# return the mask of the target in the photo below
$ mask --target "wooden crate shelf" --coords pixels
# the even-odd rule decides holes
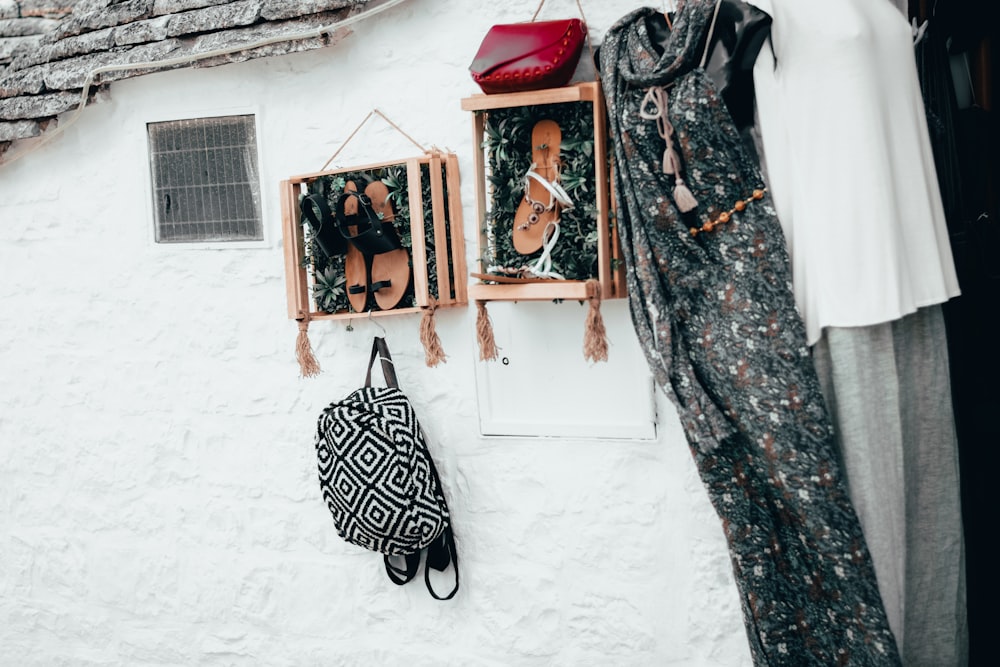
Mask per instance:
[[[594,297],[593,288],[585,281],[554,281],[517,284],[473,284],[469,286],[469,297],[476,301],[510,301],[551,300],[585,300]]]
[[[423,155],[405,159],[304,174],[280,182],[288,315],[290,319],[329,320],[365,317],[376,317],[421,312],[432,304],[443,307],[464,305],[468,303],[467,278],[458,161],[453,153],[431,152]],[[302,224],[299,206],[300,198],[311,184],[322,178],[361,172],[376,172],[390,167],[405,168],[406,180],[406,198],[409,209],[411,246],[407,247],[413,266],[413,305],[401,306],[387,310],[374,309],[363,313],[356,312],[347,305],[332,313],[318,307],[313,296],[315,280],[311,270],[305,266],[307,234]],[[429,266],[433,257],[437,294],[432,293]],[[429,209],[433,227],[431,232],[425,222],[425,212]],[[424,197],[425,185],[429,186],[429,198]],[[427,236],[434,240],[428,245]]]
[[[490,114],[519,107],[536,110],[541,118],[552,105],[579,103],[587,105],[593,122],[593,178],[582,191],[593,193],[596,216],[596,270],[593,276],[573,276],[573,280],[559,280],[514,284],[501,284],[479,281],[469,285],[469,296],[476,301],[503,300],[507,301],[530,300],[588,299],[594,296],[592,286],[588,286],[587,279],[596,279],[600,285],[602,298],[616,298],[625,296],[624,271],[617,237],[612,220],[610,170],[607,140],[607,124],[604,98],[599,82],[586,82],[559,88],[508,94],[478,94],[461,100],[462,109],[473,113],[474,170],[478,228],[476,272],[487,273],[483,258],[494,251],[492,236],[498,232],[499,223],[490,229],[494,190],[490,184],[491,168],[486,144],[487,125]]]

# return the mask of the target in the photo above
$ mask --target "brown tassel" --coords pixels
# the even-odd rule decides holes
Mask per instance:
[[[420,338],[425,350],[425,362],[428,367],[434,367],[446,360],[446,356],[443,350],[440,339],[436,331],[434,315],[439,303],[430,295],[428,307],[424,311],[420,326]]]
[[[296,356],[300,366],[300,370],[303,377],[312,377],[320,374],[320,367],[318,362],[314,355],[308,335],[309,317],[306,313],[302,318],[298,319],[298,325],[299,331],[296,343]]]
[[[665,149],[662,164],[662,172],[667,175],[674,175],[676,171],[675,164],[675,155],[671,146],[669,144]]]
[[[499,356],[495,341],[492,325],[484,301],[477,301],[477,335],[480,351],[480,360],[487,361],[496,360]]]
[[[698,206],[698,202],[691,191],[682,180],[678,178],[673,193],[673,198],[678,210],[682,213],[686,213],[694,209]]]
[[[600,310],[601,298],[601,285],[596,279],[587,280],[588,292],[594,293],[590,300],[590,308],[586,320],[583,350],[585,359],[592,361],[608,361],[608,346],[606,330]]]

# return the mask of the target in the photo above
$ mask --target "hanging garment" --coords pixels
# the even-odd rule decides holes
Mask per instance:
[[[704,69],[703,48],[717,6],[715,0],[689,0],[680,4],[668,42],[651,41],[647,24],[656,12],[647,8],[628,13],[608,31],[601,49],[601,70],[614,149],[617,216],[633,323],[652,372],[676,406],[696,464],[727,538],[753,658],[756,665],[900,665],[859,522],[847,495],[833,448],[832,431],[793,296],[784,238],[759,173]]]
[[[807,326],[809,345],[816,343],[824,326],[857,327],[892,321],[926,306],[945,302],[959,292],[917,74],[910,27],[903,15],[887,0],[749,0],[772,16],[771,42],[761,50],[754,69],[759,125],[771,194],[789,246],[797,304]]]
[[[744,138],[745,144],[754,159],[760,163],[759,139],[755,122],[755,106],[753,84],[753,67],[760,50],[769,37],[771,17],[764,12],[738,0],[721,0],[708,46],[709,57],[704,67],[714,82],[715,88],[722,99],[735,126]],[[666,14],[654,13],[646,21],[647,30],[655,43],[668,42],[671,38],[671,27]]]
[[[959,292],[917,71],[911,30],[902,14],[883,0],[839,0],[834,3],[797,0],[750,0],[773,15],[771,48],[764,48],[754,70],[763,150],[768,164],[768,184],[789,243],[797,300],[805,315],[825,395],[832,412],[843,473],[871,553],[883,602],[904,663],[915,667],[966,664],[967,643],[963,542],[957,446],[950,396],[947,342],[938,304]],[[917,48],[947,58],[932,25]],[[950,212],[960,208],[958,183],[945,180]],[[954,97],[949,85],[926,86],[932,101]],[[939,166],[950,164],[945,143],[938,146]]]
[[[915,55],[921,92],[924,104],[929,136],[933,152],[936,175],[942,199],[943,210],[950,233],[960,232],[965,214],[963,197],[962,168],[957,130],[958,108],[948,46],[949,38],[938,24],[924,26],[922,39],[915,45]]]

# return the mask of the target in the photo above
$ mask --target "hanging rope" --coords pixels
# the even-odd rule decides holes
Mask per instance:
[[[425,362],[428,367],[434,367],[447,360],[439,337],[436,331],[435,320],[435,313],[438,307],[438,302],[433,296],[429,296],[429,306],[424,310],[420,326],[420,338],[425,351]]]
[[[409,135],[377,108],[374,108],[358,125],[350,134],[348,137],[327,161],[319,171],[324,171],[334,160],[372,116],[377,115],[384,120],[417,147],[423,153],[431,153],[427,149]]]
[[[585,360],[594,361],[608,361],[608,345],[606,329],[600,309],[602,295],[601,286],[598,280],[592,278],[586,282],[588,293],[592,293],[588,314],[586,318],[583,349]]]
[[[301,317],[297,319],[299,331],[296,342],[296,357],[300,367],[302,377],[313,377],[319,374],[321,369],[312,349],[311,343],[308,336],[308,330],[310,318],[308,313],[302,313],[300,310]]]
[[[497,360],[499,354],[496,345],[492,325],[486,307],[486,301],[477,301],[477,337],[480,350],[480,360],[485,361]]]

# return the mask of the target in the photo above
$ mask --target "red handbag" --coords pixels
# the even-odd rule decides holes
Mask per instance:
[[[579,19],[545,21],[495,25],[490,28],[469,68],[473,79],[486,94],[517,92],[565,86],[572,77],[579,61],[587,32],[585,23]]]

